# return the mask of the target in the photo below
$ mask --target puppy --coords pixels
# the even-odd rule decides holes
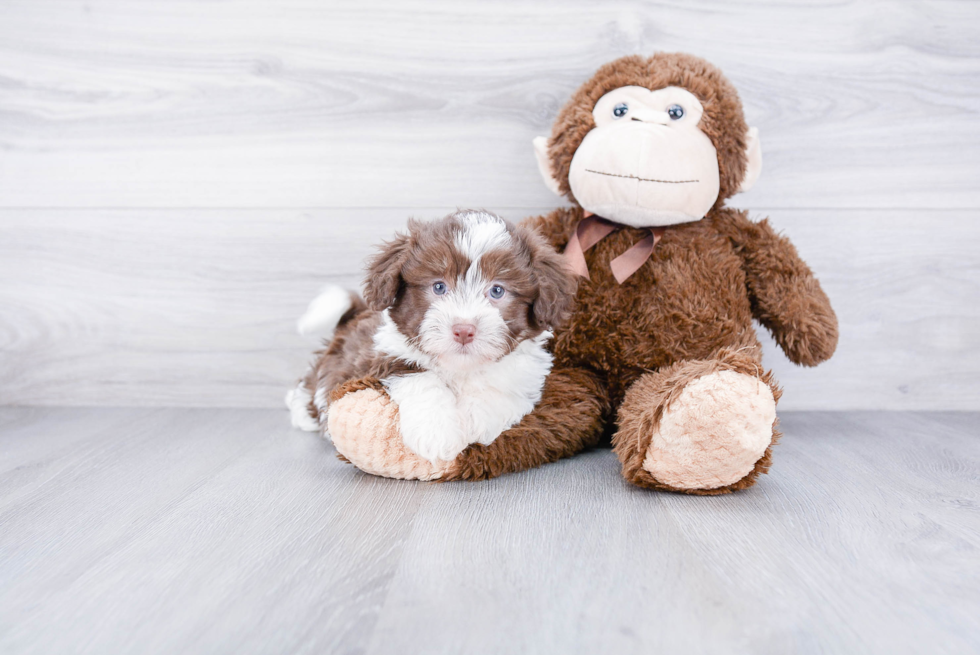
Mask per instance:
[[[471,443],[489,444],[535,407],[553,362],[546,345],[552,335],[551,329],[570,315],[576,283],[560,256],[538,235],[488,212],[465,210],[432,222],[409,221],[407,234],[400,234],[369,261],[364,300],[335,286],[324,290],[300,321],[300,332],[318,332],[332,340],[288,399],[295,426],[316,431],[326,426],[331,391],[351,379],[378,378],[399,409],[400,433],[407,448],[428,461],[451,461]]]

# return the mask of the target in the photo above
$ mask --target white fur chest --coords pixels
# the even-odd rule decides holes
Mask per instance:
[[[503,431],[517,423],[525,415],[531,411],[540,398],[545,379],[552,366],[552,356],[543,346],[551,336],[549,332],[538,339],[524,342],[513,352],[488,367],[475,371],[440,376],[455,396],[458,419],[462,431],[472,443],[489,444]]]
[[[428,357],[411,347],[389,322],[385,320],[375,339],[376,348],[380,351],[428,369],[422,372],[388,378],[382,381],[390,396],[399,406],[400,428],[405,445],[425,459],[451,461],[469,445],[475,443],[488,445],[532,410],[540,398],[545,380],[552,366],[552,355],[544,348],[551,335],[550,331],[523,342],[513,351],[496,362],[471,370],[451,371],[434,366]]]

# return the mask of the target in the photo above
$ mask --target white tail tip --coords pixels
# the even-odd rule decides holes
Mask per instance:
[[[351,309],[352,305],[351,295],[348,291],[337,285],[329,285],[323,289],[319,295],[312,300],[303,316],[298,321],[297,328],[300,334],[306,336],[315,336],[325,338],[330,338],[344,314]]]

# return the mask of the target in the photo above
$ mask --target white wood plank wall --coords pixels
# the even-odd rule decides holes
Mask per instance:
[[[0,9],[0,405],[71,405],[278,406],[284,390],[301,371],[313,345],[292,333],[294,320],[324,281],[357,284],[362,258],[410,216],[435,217],[456,206],[482,206],[516,219],[559,204],[538,179],[529,141],[546,131],[562,102],[598,65],[623,54],[679,50],[700,54],[722,67],[740,90],[750,122],[761,129],[765,166],[757,188],[732,202],[785,229],[820,276],[842,320],[842,341],[834,361],[815,370],[796,369],[772,346],[766,358],[786,387],[786,409],[980,409],[980,2],[573,2],[338,2],[319,0],[235,1],[5,0]]]

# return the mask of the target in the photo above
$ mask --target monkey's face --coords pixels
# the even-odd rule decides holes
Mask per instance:
[[[701,219],[716,201],[719,190],[719,171],[716,151],[711,141],[698,127],[703,111],[702,105],[694,95],[678,86],[653,91],[634,85],[616,89],[604,95],[596,104],[592,112],[596,127],[589,132],[575,153],[569,169],[569,184],[575,197],[583,208],[600,216],[638,227],[676,224]]]
[[[647,59],[637,56],[625,57],[605,65],[577,91],[558,115],[551,140],[541,136],[533,140],[539,166],[548,188],[577,202],[583,209],[610,220],[637,227],[663,226],[699,220],[726,198],[753,185],[761,170],[761,153],[757,130],[746,126],[737,92],[715,67],[691,55],[659,53]],[[710,106],[702,106],[701,98],[711,98]]]

